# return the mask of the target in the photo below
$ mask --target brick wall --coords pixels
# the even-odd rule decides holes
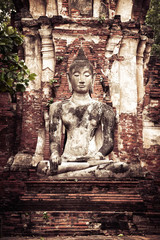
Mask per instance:
[[[108,85],[108,80],[104,74],[102,73],[102,69],[105,69],[106,65],[105,58],[104,54],[105,54],[106,41],[108,36],[108,32],[104,32],[106,33],[102,36],[100,36],[100,39],[99,43],[95,44],[92,42],[86,42],[85,43],[83,38],[81,39],[77,39],[71,43],[73,44],[67,45],[67,44],[66,40],[60,39],[55,37],[54,39],[56,48],[55,49],[57,58],[62,57],[64,57],[62,61],[60,62],[57,61],[55,72],[55,76],[54,78],[57,82],[52,85],[56,88],[56,96],[54,99],[55,101],[60,100],[62,100],[70,97],[71,93],[69,92],[67,78],[66,74],[68,71],[69,66],[78,53],[80,46],[81,48],[81,43],[84,41],[83,47],[85,54],[91,63],[93,63],[94,69],[96,73],[96,78],[94,88],[94,92],[92,96],[94,98],[96,98],[101,101],[108,102],[103,99],[103,90],[100,81],[101,76],[104,80],[105,85]],[[67,31],[63,30],[62,33],[58,30],[54,30],[53,35],[54,37],[54,33],[56,36],[57,31],[61,34],[66,37],[72,35],[74,39],[75,37],[76,38],[77,32],[77,31],[73,30],[71,31]],[[87,34],[88,34],[94,35],[99,34],[94,31],[97,29],[91,29]],[[78,35],[83,36],[84,32],[80,32],[78,31]]]
[[[23,118],[22,125],[22,130],[20,139],[20,143],[19,150],[28,153],[34,154],[36,146],[38,133],[38,129],[39,129],[42,127],[43,123],[42,112],[42,108],[41,91],[34,91],[30,92],[26,91],[23,95],[23,107],[22,114]]]
[[[16,117],[14,108],[14,104],[12,104],[10,95],[7,93],[1,93],[0,96],[0,167],[3,167],[6,163],[7,159],[10,157],[14,150],[14,144],[15,134],[16,124],[15,126],[16,121]]]
[[[160,127],[160,61],[159,59],[155,57],[151,57],[148,67],[148,71],[146,72],[145,85],[145,94],[144,98],[143,109],[147,109],[147,112],[146,117],[149,122],[151,126],[151,129],[158,130]],[[152,143],[149,147],[145,147],[144,150],[144,155],[145,161],[150,169],[157,173],[157,175],[159,175],[160,169],[160,147],[158,143],[157,145],[156,139],[155,141],[153,137],[153,141]]]

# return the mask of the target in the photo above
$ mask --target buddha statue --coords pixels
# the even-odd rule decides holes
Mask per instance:
[[[105,172],[109,168],[115,168],[115,167],[115,163],[113,167],[113,162],[106,157],[113,150],[114,142],[114,133],[115,117],[113,109],[108,105],[91,98],[92,89],[94,84],[95,76],[92,65],[86,57],[81,47],[77,56],[74,60],[69,69],[69,73],[67,74],[69,86],[72,93],[72,95],[70,99],[58,102],[54,102],[50,107],[49,116],[50,140],[50,150],[51,154],[50,159],[50,174],[59,176],[60,177],[85,177],[94,175],[97,169],[101,169],[105,168]],[[65,127],[65,131],[66,139],[63,153],[61,156],[60,154],[62,131],[62,127]],[[119,168],[119,163],[117,163],[116,168]],[[125,167],[125,162],[122,167]]]

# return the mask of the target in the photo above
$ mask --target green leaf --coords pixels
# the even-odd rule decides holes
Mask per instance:
[[[5,46],[7,44],[5,42],[1,42],[1,38],[0,40],[0,44],[1,46]]]
[[[25,91],[26,86],[28,86],[30,80],[34,80],[36,75],[36,74],[30,72],[24,61],[25,60],[20,60],[16,51],[16,47],[22,44],[23,42],[23,35],[18,32],[17,29],[7,25],[8,23],[3,22],[0,26],[0,52],[1,56],[0,73],[0,92],[9,92],[13,94],[17,91],[21,91],[21,92]],[[1,0],[5,5],[5,1],[9,2],[7,1],[9,0]],[[0,18],[1,20],[1,16],[0,14]],[[1,2],[0,5],[1,7]]]
[[[146,16],[146,23],[151,26],[154,32],[154,43],[152,47],[152,54],[157,56],[160,57],[160,30],[159,32],[160,26],[160,1],[158,0],[151,0],[149,9]]]
[[[30,70],[27,68],[22,68],[24,69],[24,73],[27,75],[30,75]]]
[[[8,72],[7,74],[7,78],[12,78],[13,76],[12,72]]]
[[[26,88],[25,87],[23,84],[17,84],[16,87],[16,91],[19,92],[24,92]]]
[[[0,80],[3,81],[4,81],[4,72],[1,72],[0,75]]]
[[[15,31],[13,27],[12,26],[8,26],[7,31],[8,35],[12,35]]]
[[[119,234],[118,237],[123,237],[124,235],[123,234]]]
[[[17,63],[19,60],[19,59],[18,55],[15,55],[14,58]]]
[[[11,71],[17,71],[18,69],[18,67],[13,65],[11,65],[9,69]]]
[[[29,80],[32,80],[30,81],[35,80],[35,77],[38,76],[34,73],[33,73],[28,76]]]
[[[51,79],[50,82],[50,84],[57,83],[58,82],[57,79]]]
[[[10,79],[6,79],[8,80],[6,81],[8,86],[10,87],[14,86],[13,85],[14,80],[12,78],[8,78]]]
[[[30,80],[26,79],[25,78],[24,83],[27,87],[29,85],[29,81]]]
[[[23,79],[23,76],[20,71],[17,75],[18,82],[19,81]]]

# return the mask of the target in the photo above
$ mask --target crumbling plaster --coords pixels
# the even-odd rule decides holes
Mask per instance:
[[[150,108],[154,108],[160,105],[158,100],[151,99],[150,103],[147,105],[145,107],[143,111],[143,147],[147,149],[154,145],[160,145],[160,125],[153,122],[151,118],[148,115],[149,111]]]
[[[121,0],[115,1],[115,7],[113,10],[112,4],[113,1],[110,0],[105,3],[101,2],[101,0],[93,0],[93,17],[95,18],[99,18],[104,13],[101,13],[102,4],[109,7],[109,17],[110,19],[114,17],[116,15],[121,15],[122,22],[124,22],[130,20],[132,16],[133,8],[133,1],[131,0]],[[56,0],[50,1],[52,0],[44,0],[46,1],[40,0],[35,1],[33,0],[29,0],[30,10],[31,15],[36,19],[41,16],[53,17],[53,16],[57,15],[61,15],[64,17],[68,17],[66,14],[67,10],[66,7],[63,6],[63,4],[62,0],[54,1]],[[38,5],[38,9],[37,7]]]
[[[41,61],[41,43],[39,35],[37,31],[24,27],[23,30],[24,36],[25,34],[24,49],[24,53],[26,65],[27,65],[31,72],[34,72],[36,75],[36,77],[34,81],[30,81],[29,86],[27,89],[28,90],[39,90],[41,87],[41,70],[42,66]]]
[[[132,12],[133,4],[133,0],[118,0],[118,2],[115,13],[117,15],[121,15],[121,21],[124,22],[131,20]]]
[[[115,59],[110,69],[105,69],[105,74],[109,77],[110,83],[110,89],[111,97],[113,105],[117,110],[117,117],[122,113],[126,113],[137,114],[137,106],[138,102],[142,102],[144,95],[144,67],[145,67],[144,63],[149,60],[145,58],[147,58],[150,50],[151,50],[148,46],[148,39],[146,36],[142,36],[133,38],[121,36],[114,35],[109,38],[106,48],[106,53],[105,55],[108,60],[115,55],[122,59],[121,61]],[[146,51],[148,52],[146,55]]]

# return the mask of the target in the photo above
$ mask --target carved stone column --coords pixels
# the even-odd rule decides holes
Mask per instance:
[[[46,16],[50,17],[54,17],[53,16],[58,14],[57,3],[57,1],[55,0],[46,0]]]
[[[99,17],[100,10],[101,2],[100,0],[94,0],[93,3],[93,17]]]
[[[42,84],[43,100],[48,99],[50,96],[50,85],[49,85],[51,78],[52,80],[54,76],[55,66],[55,54],[53,42],[52,37],[52,29],[48,26],[50,25],[42,25],[40,30],[39,31],[41,37],[42,43],[42,51],[41,49],[42,55]]]
[[[136,56],[139,39],[137,36],[133,37],[129,36],[125,36],[122,41],[120,51],[120,56],[123,56],[123,60],[119,62],[119,70],[120,92],[120,104],[118,132],[118,144],[120,159],[127,162],[136,162],[138,158],[137,147],[137,84],[136,71],[137,67]]]
[[[115,59],[111,67],[111,69],[108,67],[106,75],[107,75],[110,81],[110,91],[112,103],[114,105],[112,106],[116,108],[117,119],[119,117],[120,105],[120,87],[119,70],[119,66],[120,66],[118,58],[116,59]],[[112,57],[116,55],[118,56],[120,51],[121,43],[123,36],[113,35],[109,38],[106,48],[106,51],[105,56],[107,59],[111,59]]]
[[[25,151],[29,153],[34,153],[36,145],[38,131],[42,124],[41,113],[41,76],[42,72],[41,67],[41,59],[40,38],[37,30],[38,26],[34,22],[33,24],[32,19],[22,19],[24,39],[24,46],[23,44],[24,50],[25,62],[28,67],[29,68],[31,73],[35,73],[36,75],[35,80],[29,82],[29,85],[26,90],[23,94],[23,98],[22,121],[22,127],[21,138],[20,151]]]
[[[24,50],[25,62],[28,67],[29,68],[31,73],[34,73],[38,76],[36,76],[34,81],[30,81],[29,86],[27,89],[28,91],[35,90],[39,90],[41,87],[41,55],[40,42],[40,38],[38,32],[36,28],[34,29],[26,26],[24,27],[23,28],[23,34],[25,35],[24,42],[23,47],[24,45]],[[29,24],[30,24],[28,20],[27,19],[23,19],[22,23],[26,25]]]
[[[138,46],[137,53],[137,98],[138,102],[143,100],[144,92],[144,53],[146,46],[147,37],[145,36],[141,36],[141,38]]]
[[[42,25],[40,30],[39,31],[41,37],[42,43],[42,50],[41,48],[42,56],[42,97],[44,116],[44,125],[43,129],[39,132],[40,136],[39,137],[37,141],[37,146],[36,150],[35,155],[35,159],[36,163],[35,164],[36,166],[37,161],[41,160],[41,158],[36,158],[37,154],[42,156],[43,154],[44,159],[48,159],[50,154],[49,151],[49,125],[48,123],[49,119],[48,112],[46,108],[47,102],[48,100],[51,96],[51,91],[50,80],[53,79],[55,70],[55,54],[53,42],[52,37],[52,30],[49,25]],[[43,148],[41,147],[40,154],[39,153],[39,146],[43,146]]]
[[[46,11],[45,6],[46,4],[44,0],[35,0],[37,1],[33,0],[29,0],[30,10],[30,12],[34,19],[38,19],[38,17],[43,16],[45,16]]]
[[[120,51],[120,55],[125,59],[122,61],[120,61],[120,76],[119,74],[120,82],[120,96],[121,94],[120,103],[120,113],[127,113],[136,114],[137,110],[137,89],[136,70],[136,59],[137,47],[139,39],[133,38],[124,37],[121,46]]]
[[[118,1],[116,9],[116,15],[121,15],[121,18],[122,22],[129,21],[131,18],[133,5],[133,1],[131,0],[123,1],[125,0],[118,0]]]

